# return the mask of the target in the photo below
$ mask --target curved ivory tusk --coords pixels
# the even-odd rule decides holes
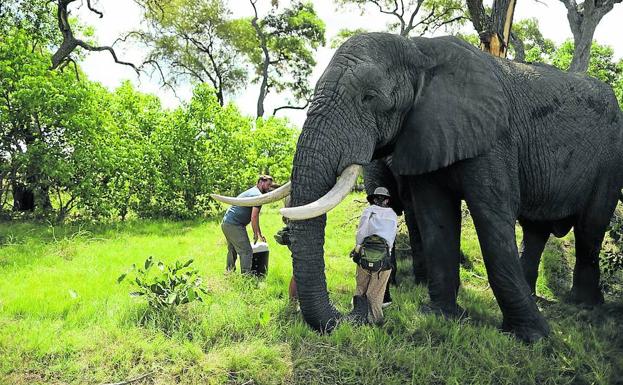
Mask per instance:
[[[350,192],[359,174],[362,167],[361,165],[353,164],[345,169],[332,189],[322,197],[315,201],[303,206],[283,208],[280,211],[283,216],[293,220],[301,220],[313,218],[321,215],[329,211],[339,204]]]
[[[260,196],[240,198],[223,196],[216,194],[210,194],[211,197],[216,200],[225,203],[238,206],[258,206],[274,202],[283,198],[289,195],[291,190],[291,182],[287,182],[287,183],[271,192],[265,193]]]

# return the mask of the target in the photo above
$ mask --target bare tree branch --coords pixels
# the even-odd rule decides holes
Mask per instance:
[[[308,107],[308,106],[310,102],[308,99],[305,104],[302,106],[288,106],[290,105],[281,106],[277,108],[274,109],[272,115],[275,115],[279,110],[288,109],[302,110]]]
[[[99,18],[103,18],[103,13],[93,8],[91,4],[91,0],[87,0],[87,6],[89,10],[98,15],[99,15]]]
[[[68,6],[76,0],[57,0],[57,13],[58,27],[63,36],[63,40],[60,46],[52,57],[52,64],[51,69],[57,69],[65,62],[74,60],[70,58],[71,53],[78,47],[82,48],[89,51],[108,51],[111,55],[116,63],[132,67],[139,76],[140,74],[138,68],[132,63],[119,60],[113,48],[109,46],[93,46],[80,39],[77,39],[74,35],[69,20],[69,16]],[[90,10],[102,17],[102,13],[94,9],[91,5],[90,0],[87,0],[87,5]]]

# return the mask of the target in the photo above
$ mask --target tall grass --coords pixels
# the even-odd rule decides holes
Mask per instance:
[[[42,223],[0,223],[0,384],[101,384],[148,375],[136,384],[575,384],[602,384],[623,383],[623,303],[620,298],[607,298],[607,304],[592,310],[569,305],[560,301],[571,280],[569,264],[574,258],[571,239],[551,240],[546,248],[538,290],[551,301],[541,304],[553,330],[550,339],[528,346],[497,330],[502,317],[489,287],[475,232],[469,218],[464,223],[462,246],[472,267],[460,271],[463,283],[458,301],[471,313],[467,321],[450,321],[418,312],[429,296],[425,288],[412,284],[410,260],[399,259],[399,286],[393,290],[394,303],[386,311],[386,323],[381,327],[341,325],[330,335],[320,335],[310,330],[286,297],[292,262],[287,249],[271,241],[269,273],[265,280],[225,273],[226,247],[217,217],[209,220],[185,222],[143,221],[97,225],[76,225],[54,226]],[[203,302],[181,306],[175,313],[155,312],[138,298],[130,298],[128,284],[117,284],[115,279],[133,263],[141,263],[149,256],[166,261],[193,257],[210,291]],[[348,311],[354,287],[354,265],[347,256],[353,245],[358,216],[365,204],[363,195],[353,195],[329,214],[325,250],[330,297],[341,311]],[[277,205],[263,207],[261,219],[263,233],[270,236],[282,227]],[[403,235],[400,239],[401,247],[408,243]]]

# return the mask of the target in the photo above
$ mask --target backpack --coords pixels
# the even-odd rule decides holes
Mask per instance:
[[[377,235],[370,235],[364,239],[358,257],[355,261],[357,263],[363,268],[368,270],[375,271],[387,270],[391,269],[389,247],[385,239]]]

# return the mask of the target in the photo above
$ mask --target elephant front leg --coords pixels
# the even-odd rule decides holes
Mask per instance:
[[[459,273],[460,247],[460,227],[461,223],[460,208],[460,199],[446,189],[436,185],[424,178],[418,178],[417,183],[413,180],[410,184],[411,194],[413,198],[413,206],[421,241],[421,255],[425,260],[426,275],[431,303],[424,311],[442,314],[448,317],[459,317],[465,314],[464,310],[457,305],[456,300],[460,282]]]
[[[494,197],[504,197],[503,193],[487,196],[488,200],[467,201],[475,226],[478,236],[491,287],[503,314],[503,321],[502,330],[514,333],[518,338],[527,342],[533,342],[549,335],[549,327],[546,321],[538,309],[524,276],[520,265],[515,237],[515,219],[509,207],[500,201],[496,203]]]

